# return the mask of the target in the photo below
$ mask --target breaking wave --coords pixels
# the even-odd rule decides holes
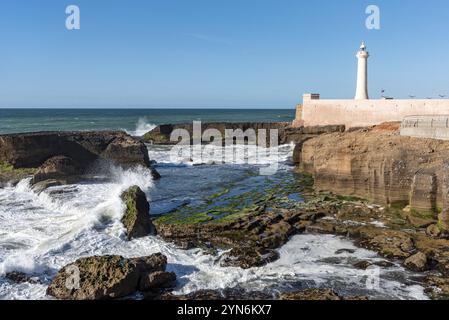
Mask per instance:
[[[150,123],[149,123],[147,118],[140,118],[136,124],[136,126],[135,130],[126,130],[127,133],[131,135],[136,137],[140,137],[144,135],[155,128],[156,128],[157,125]]]

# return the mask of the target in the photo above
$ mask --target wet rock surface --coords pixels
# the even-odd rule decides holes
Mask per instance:
[[[401,210],[385,208],[360,199],[339,196],[329,193],[318,192],[309,195],[301,207],[293,209],[243,214],[237,217],[228,218],[224,221],[208,221],[199,223],[169,224],[156,220],[155,225],[162,237],[179,245],[184,248],[200,247],[213,252],[217,248],[226,248],[231,249],[219,257],[221,265],[248,268],[260,266],[278,259],[277,249],[288,241],[292,235],[304,232],[313,233],[333,234],[350,238],[356,245],[379,253],[385,260],[376,262],[360,261],[353,263],[356,269],[366,269],[371,267],[390,268],[401,264],[411,271],[421,273],[431,269],[434,278],[425,282],[432,297],[441,297],[449,287],[444,280],[449,274],[449,240],[444,237],[428,236],[424,227],[419,228],[412,225],[408,218],[408,213]],[[342,249],[335,254],[351,254],[351,250]]]
[[[150,217],[150,207],[145,194],[138,186],[133,186],[121,194],[121,198],[126,207],[125,212],[121,220],[126,229],[128,240],[147,236],[151,234],[155,235],[155,229]]]
[[[144,143],[120,131],[93,131],[91,132],[46,132],[0,135],[0,183],[5,183],[9,181],[15,182],[28,176],[34,175],[33,184],[41,184],[37,187],[42,190],[49,186],[68,183],[75,181],[88,172],[93,165],[99,162],[109,162],[124,167],[142,166],[151,169],[155,180],[161,176],[151,167],[148,151]]]
[[[165,289],[172,287],[176,279],[174,274],[165,272],[167,261],[166,257],[161,254],[155,254],[150,256],[141,258],[127,259],[120,256],[97,256],[79,259],[73,263],[66,266],[60,270],[51,283],[47,290],[47,294],[59,299],[80,300],[90,300],[113,299],[122,298],[141,291],[147,292],[148,296],[155,296]]]
[[[13,272],[6,273],[5,278],[10,281],[18,284],[22,283],[39,284],[40,282],[38,278],[31,276],[25,273],[15,271]]]
[[[314,211],[305,210],[287,211],[283,214],[274,212],[263,213],[255,212],[238,217],[234,217],[221,220],[202,223],[168,224],[158,219],[154,221],[158,234],[166,240],[173,242],[183,248],[187,249],[195,247],[230,249],[230,251],[222,256],[220,261],[223,266],[229,266],[240,267],[245,269],[253,267],[262,266],[279,258],[279,254],[275,250],[287,242],[292,235],[305,231],[302,222],[307,221],[313,221],[317,216]]]

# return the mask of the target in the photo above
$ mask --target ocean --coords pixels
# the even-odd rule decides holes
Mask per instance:
[[[0,109],[0,134],[43,131],[51,131],[64,130],[68,131],[101,130],[124,130],[134,135],[142,135],[152,129],[156,125],[171,123],[182,123],[195,121],[210,122],[289,122],[294,119],[295,111],[291,109],[167,109]]]
[[[212,196],[216,205],[225,205],[226,197],[267,192],[272,187],[290,183],[297,178],[291,159],[294,145],[283,145],[271,150],[279,163],[277,173],[271,176],[258,175],[260,167],[268,164],[234,163],[217,164],[207,163],[192,163],[189,159],[173,162],[170,157],[170,146],[148,146],[149,158],[156,161],[156,168],[162,176],[161,180],[154,182],[148,170],[111,168],[108,181],[88,182],[50,188],[38,194],[30,188],[30,179],[24,179],[17,185],[0,188],[0,299],[52,299],[45,294],[49,282],[61,267],[81,257],[96,255],[117,254],[127,257],[136,257],[161,252],[168,257],[168,270],[176,272],[178,279],[175,294],[184,294],[203,289],[237,288],[272,293],[315,287],[333,288],[343,295],[366,295],[373,299],[427,299],[423,287],[415,279],[415,274],[407,271],[399,264],[387,269],[382,269],[378,286],[373,288],[368,287],[366,270],[358,270],[352,265],[359,260],[378,261],[384,260],[374,252],[359,248],[346,238],[330,235],[303,234],[295,236],[285,245],[279,249],[280,259],[263,267],[245,270],[233,267],[221,267],[216,257],[200,249],[183,250],[154,235],[127,242],[121,220],[125,208],[119,195],[131,185],[139,185],[146,193],[151,205],[150,214],[162,215],[175,210],[190,210],[209,202]],[[89,130],[122,129],[134,135],[142,135],[157,124],[196,121],[292,121],[294,110],[92,110],[21,109],[16,110],[0,110],[0,133],[24,132],[50,130]],[[13,283],[4,276],[11,271],[24,272],[33,277],[37,283]],[[301,202],[301,193],[287,195]],[[256,156],[249,149],[245,155],[246,159]],[[226,195],[216,197],[226,189]],[[344,248],[344,253],[335,253]]]

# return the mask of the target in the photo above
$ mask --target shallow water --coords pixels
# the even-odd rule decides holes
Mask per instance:
[[[415,279],[416,275],[406,271],[400,266],[380,270],[379,284],[370,285],[374,272],[354,269],[351,264],[361,260],[377,261],[382,260],[375,252],[358,248],[346,239],[330,235],[316,235],[306,234],[293,237],[280,251],[280,260],[263,267],[246,270],[219,266],[216,256],[206,254],[200,250],[181,250],[157,237],[152,236],[125,242],[124,229],[120,222],[124,207],[118,198],[121,192],[132,185],[139,185],[151,199],[151,214],[162,214],[179,207],[201,205],[208,197],[229,187],[229,193],[255,192],[280,181],[294,177],[289,161],[293,146],[283,146],[277,153],[281,163],[275,176],[259,176],[259,165],[237,164],[196,165],[189,160],[172,162],[169,156],[169,148],[161,146],[150,146],[150,158],[158,161],[157,168],[164,178],[154,183],[148,170],[129,170],[111,169],[112,181],[51,188],[40,194],[33,193],[26,179],[16,186],[0,189],[0,299],[49,299],[45,294],[46,286],[61,267],[81,257],[94,255],[119,254],[129,258],[161,252],[168,257],[169,264],[168,269],[178,274],[176,293],[187,293],[202,289],[219,289],[235,287],[272,293],[312,287],[335,288],[340,294],[349,295],[367,294],[372,298],[407,299],[426,299],[423,289]],[[22,271],[36,276],[44,284],[14,284],[4,278],[5,272]],[[338,255],[339,249],[349,249]],[[253,158],[256,154],[251,154],[246,158]]]

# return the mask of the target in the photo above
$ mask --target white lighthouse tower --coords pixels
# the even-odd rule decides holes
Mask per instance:
[[[358,60],[357,86],[355,98],[357,100],[365,100],[369,99],[368,92],[368,62],[369,54],[366,49],[366,45],[363,41],[360,48],[356,56]]]

